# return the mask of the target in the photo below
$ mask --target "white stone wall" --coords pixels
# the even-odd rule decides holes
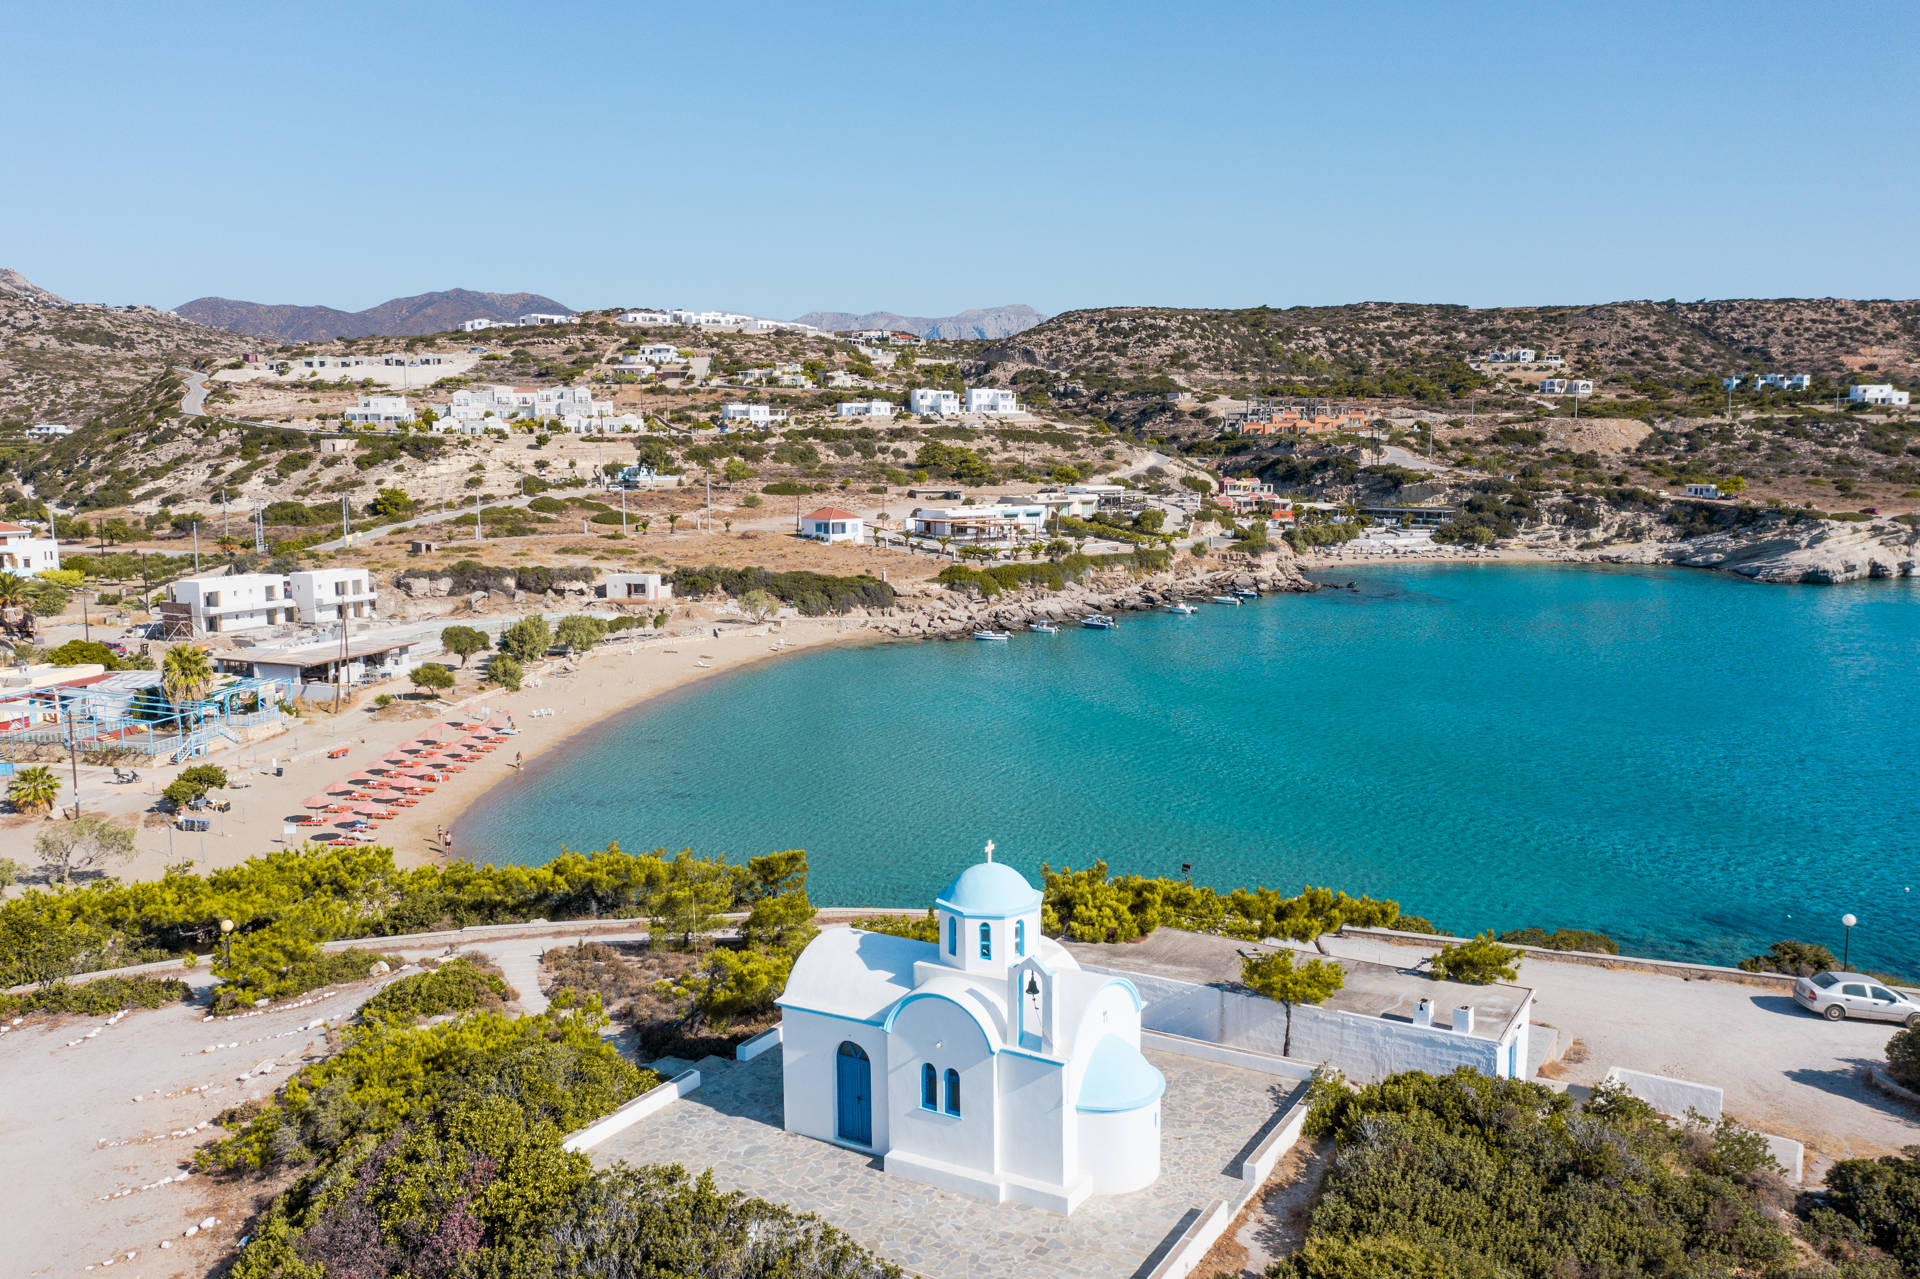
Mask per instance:
[[[1695,1083],[1670,1077],[1617,1067],[1612,1067],[1602,1082],[1620,1085],[1631,1095],[1645,1101],[1661,1114],[1675,1118],[1685,1118],[1691,1110],[1711,1121],[1719,1120],[1723,1108],[1724,1092],[1720,1087]]]
[[[991,1047],[978,1024],[960,1006],[945,998],[918,998],[905,1003],[893,1020],[885,1057],[890,1141],[883,1149],[919,1155],[989,1178],[996,1174],[996,1067]],[[950,1068],[960,1072],[960,1117],[945,1114],[945,1073]],[[936,1066],[936,1108],[928,1111],[921,1106],[922,1067],[929,1062]]]
[[[1448,1030],[1312,1007],[1297,1007],[1293,1014],[1292,1059],[1331,1065],[1356,1081],[1372,1082],[1402,1071],[1417,1070],[1443,1074],[1463,1065],[1489,1075],[1505,1075],[1509,1050],[1501,1043]],[[1287,1039],[1285,1008],[1264,998],[1144,974],[1128,973],[1146,1002],[1142,1024],[1147,1029],[1280,1055]],[[1522,1076],[1526,1073],[1526,1020],[1520,1017],[1518,1057]]]
[[[787,1008],[782,1019],[784,1125],[793,1132],[837,1143],[837,1052],[841,1041],[850,1040],[866,1050],[871,1064],[873,1151],[885,1152],[889,1138],[887,1035],[876,1025]]]

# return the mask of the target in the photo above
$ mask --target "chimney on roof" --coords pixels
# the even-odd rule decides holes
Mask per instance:
[[[1412,1016],[1412,1024],[1421,1027],[1431,1027],[1433,1023],[1433,1007],[1430,999],[1422,998],[1418,1002]]]
[[[1474,1009],[1470,1006],[1459,1006],[1454,1009],[1452,1015],[1452,1030],[1458,1033],[1470,1035],[1474,1032]]]

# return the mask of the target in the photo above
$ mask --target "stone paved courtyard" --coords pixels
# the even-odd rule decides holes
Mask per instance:
[[[781,1053],[776,1048],[746,1064],[709,1058],[701,1063],[702,1085],[692,1094],[593,1150],[596,1163],[681,1163],[694,1172],[710,1167],[718,1184],[819,1215],[886,1257],[929,1279],[1121,1279],[1150,1269],[1149,1257],[1197,1210],[1219,1197],[1234,1202],[1242,1189],[1237,1163],[1305,1088],[1296,1081],[1148,1049],[1146,1056],[1166,1075],[1161,1176],[1152,1187],[1129,1196],[1092,1198],[1068,1218],[1020,1204],[994,1204],[883,1173],[872,1157],[782,1130]]]

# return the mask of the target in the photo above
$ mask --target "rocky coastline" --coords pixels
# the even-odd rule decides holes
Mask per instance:
[[[1238,589],[1253,589],[1265,594],[1310,592],[1318,588],[1301,571],[1293,554],[1283,547],[1262,557],[1229,552],[1149,575],[1138,575],[1126,569],[1105,570],[1057,592],[1037,587],[1005,591],[989,599],[929,582],[902,593],[895,615],[873,620],[873,630],[904,638],[964,638],[982,629],[1013,630],[1039,622],[1076,625],[1087,615],[1151,611],[1179,600],[1201,599]]]
[[[1772,584],[1829,584],[1920,575],[1920,529],[1897,519],[1877,518],[1865,523],[1812,518],[1787,513],[1769,513],[1751,523],[1686,539],[1640,541],[1589,549],[1570,549],[1538,539],[1524,539],[1520,543],[1548,558],[1575,563],[1668,565],[1724,571]]]

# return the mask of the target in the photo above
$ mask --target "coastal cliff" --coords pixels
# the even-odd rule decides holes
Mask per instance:
[[[1154,610],[1181,599],[1200,598],[1237,589],[1251,589],[1266,593],[1309,592],[1317,588],[1303,576],[1294,554],[1284,548],[1261,557],[1229,552],[1144,576],[1122,569],[1095,574],[1058,592],[1036,587],[1006,591],[989,599],[929,583],[903,591],[900,602],[905,615],[876,620],[873,628],[900,637],[960,637],[982,629],[1011,629],[1042,621],[1074,623],[1091,614]]]
[[[1768,512],[1749,523],[1687,539],[1649,540],[1588,550],[1563,551],[1556,547],[1555,558],[1576,562],[1627,564],[1666,564],[1732,572],[1763,582],[1786,584],[1833,584],[1872,578],[1910,577],[1920,574],[1920,529],[1896,519],[1852,522]]]

